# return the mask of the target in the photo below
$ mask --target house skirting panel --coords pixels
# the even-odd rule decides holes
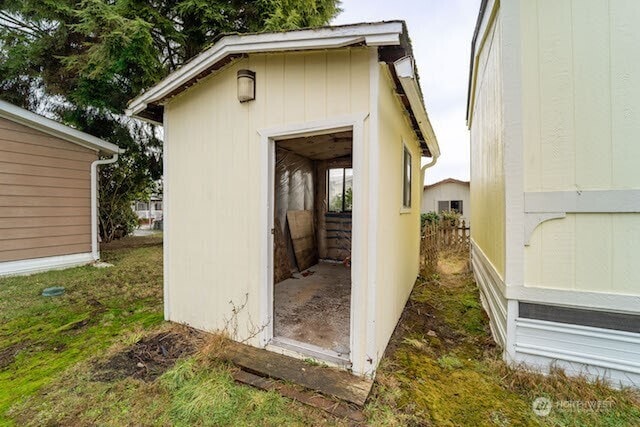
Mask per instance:
[[[94,259],[91,253],[82,253],[80,254],[75,254],[31,259],[5,262],[0,263],[0,277],[16,275],[26,275],[50,270],[61,269],[92,263]]]
[[[547,373],[551,367],[563,368],[568,375],[583,375],[591,379],[604,379],[615,387],[626,386],[640,387],[640,333],[614,330],[525,318],[517,318],[515,337],[515,363],[521,363],[533,368]]]
[[[483,306],[489,316],[492,333],[497,342],[505,349],[507,341],[507,300],[504,296],[504,282],[493,266],[476,244],[472,240],[471,245],[471,257],[474,276],[480,290],[480,295]]]

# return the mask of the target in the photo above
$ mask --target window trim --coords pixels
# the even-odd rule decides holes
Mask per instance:
[[[331,168],[327,168],[326,175],[326,183],[327,187],[326,194],[326,213],[351,213],[353,210],[353,205],[350,210],[346,210],[346,196],[345,198],[346,190],[346,170],[349,169],[353,170],[353,167],[335,167]],[[331,170],[339,170],[342,169],[342,207],[340,211],[332,211],[330,208],[331,204],[330,185],[330,180]]]
[[[413,155],[411,151],[406,143],[403,138],[402,142],[401,161],[401,182],[400,213],[403,214],[411,213],[413,209],[413,176],[414,172],[413,161]],[[409,156],[409,205],[405,205],[405,170],[406,164],[405,162],[407,153]]]
[[[438,214],[442,212],[439,207],[440,202],[445,202],[447,203],[447,207],[446,211],[452,211],[452,202],[459,202],[462,206],[461,212],[456,210],[462,217],[464,214],[464,204],[462,199],[451,199],[449,200],[436,200],[436,213],[439,213]]]

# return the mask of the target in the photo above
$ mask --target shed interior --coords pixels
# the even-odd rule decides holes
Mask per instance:
[[[351,243],[353,171],[352,166],[352,131],[345,131],[276,141],[274,192],[274,279],[274,339],[283,342],[290,342],[311,350],[314,355],[325,354],[344,360],[349,360],[350,346],[351,264]]]

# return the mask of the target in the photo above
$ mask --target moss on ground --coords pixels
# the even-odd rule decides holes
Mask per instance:
[[[379,370],[372,398],[368,406],[370,419],[392,425],[479,426],[577,425],[588,426],[636,426],[640,417],[639,398],[637,392],[612,390],[602,383],[590,383],[582,378],[568,378],[559,370],[547,376],[509,368],[501,359],[500,352],[491,338],[488,319],[480,303],[477,287],[468,268],[467,253],[446,253],[441,255],[437,274],[418,280]],[[548,417],[539,417],[532,411],[532,401],[538,397],[548,397],[552,402],[571,401],[595,402],[600,401],[616,402],[610,407],[596,411],[555,408]]]
[[[0,424],[10,424],[5,412],[14,404],[34,394],[43,387],[48,385],[69,367],[105,350],[125,332],[137,328],[148,328],[162,323],[161,285],[162,281],[162,258],[160,240],[146,239],[148,247],[103,253],[104,261],[116,263],[113,268],[99,269],[88,266],[27,276],[0,279],[0,352],[4,360],[0,366]],[[66,291],[63,296],[46,298],[41,296],[43,289],[54,286],[64,286]]]
[[[232,368],[216,359],[221,341],[195,342],[193,349],[178,354],[175,364],[164,367],[159,377],[103,372],[139,347],[148,352],[158,334],[180,333],[179,327],[162,322],[162,249],[157,238],[120,241],[102,255],[116,266],[108,269],[79,268],[0,280],[0,425],[167,425],[348,425],[343,421],[270,392],[265,392],[233,382]],[[372,395],[364,410],[370,425],[483,426],[534,425],[633,426],[640,418],[639,397],[632,391],[613,391],[603,384],[565,377],[561,371],[545,376],[508,368],[500,359],[500,351],[491,340],[487,318],[479,301],[478,290],[468,269],[465,254],[443,254],[437,274],[418,280],[378,372]],[[554,409],[547,418],[536,417],[530,407],[534,398],[543,396],[555,401],[607,401],[613,404],[602,410]],[[42,288],[65,285],[66,295],[56,298],[41,298]]]

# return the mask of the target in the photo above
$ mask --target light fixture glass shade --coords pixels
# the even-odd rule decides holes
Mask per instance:
[[[255,72],[248,70],[244,69],[237,72],[237,94],[239,102],[245,102],[250,101],[255,99]]]

